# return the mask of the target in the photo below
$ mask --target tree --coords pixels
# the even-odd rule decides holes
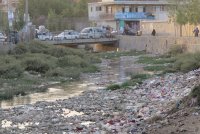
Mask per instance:
[[[188,24],[188,23],[191,24],[196,25],[200,23],[200,13],[199,15],[200,9],[200,1],[198,0],[169,0],[169,2],[170,2],[172,6],[170,8],[170,16],[172,19],[173,20],[180,25],[180,34],[182,37],[182,26]]]
[[[88,0],[29,0],[29,10],[30,18],[33,23],[37,25],[40,25],[37,20],[43,16],[47,18],[48,26],[52,27],[50,29],[54,30],[54,28],[56,28],[58,29],[66,27],[67,24],[64,24],[64,18],[77,17],[87,17],[87,11],[88,13],[87,6]],[[24,14],[25,0],[20,0],[19,3],[18,9],[19,11],[19,15],[20,15],[22,19]],[[61,24],[53,23],[59,21],[55,19],[59,19],[60,20],[59,23]],[[53,26],[53,24],[55,25],[57,26]]]

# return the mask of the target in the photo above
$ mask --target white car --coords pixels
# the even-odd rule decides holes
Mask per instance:
[[[78,39],[79,37],[79,33],[73,30],[65,30],[65,31],[61,33],[56,36],[54,36],[54,40],[61,40],[74,39]]]
[[[5,42],[7,38],[4,34],[0,32],[0,42]]]
[[[105,37],[105,33],[101,28],[97,27],[87,27],[89,28],[84,28],[80,33],[80,38],[86,39],[85,38],[87,39],[88,38],[101,38]]]
[[[40,34],[38,35],[38,39],[43,41],[52,40],[53,38],[52,34],[50,33],[42,33],[44,34]]]

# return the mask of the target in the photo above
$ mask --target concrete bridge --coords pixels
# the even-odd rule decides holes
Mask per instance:
[[[44,42],[48,44],[57,45],[76,45],[74,46],[80,45],[91,44],[95,44],[99,43],[100,44],[107,45],[112,44],[112,45],[116,44],[114,45],[118,44],[119,39],[115,38],[98,38],[96,39],[76,39],[68,40],[70,39],[66,40],[60,40],[44,41]]]

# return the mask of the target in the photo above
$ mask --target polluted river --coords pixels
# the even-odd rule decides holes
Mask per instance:
[[[104,90],[108,85],[116,83],[120,84],[128,80],[131,73],[144,73],[143,69],[143,65],[136,64],[137,57],[131,56],[120,57],[118,60],[103,60],[99,66],[101,70],[100,72],[91,74],[83,74],[81,80],[62,87],[57,86],[49,88],[48,92],[33,94],[26,96],[20,96],[8,101],[2,101],[0,111],[0,134],[12,134],[10,133],[30,134],[77,134],[147,134],[148,130],[153,130],[160,128],[163,124],[165,125],[169,124],[169,120],[162,121],[161,124],[148,124],[148,121],[152,121],[156,117],[163,118],[169,115],[166,113],[171,109],[184,97],[189,95],[193,87],[200,84],[200,69],[194,70],[187,73],[171,73],[160,76],[155,76],[145,80],[141,84],[125,89],[121,89],[112,91],[108,90]],[[157,133],[151,132],[148,134],[159,134]]]
[[[128,80],[131,73],[135,73],[142,72],[143,70],[141,66],[142,65],[135,64],[136,58],[137,57],[131,56],[126,56],[113,60],[102,60],[102,63],[98,65],[101,71],[97,73],[87,74],[83,74],[80,81],[74,82],[70,83],[72,84],[67,84],[61,87],[62,86],[57,86],[49,88],[47,92],[37,93],[32,94],[24,96],[18,96],[13,98],[12,100],[0,101],[0,107],[3,108],[11,108],[11,107],[23,105],[36,103],[38,101],[54,101],[60,99],[66,99],[70,97],[76,96],[81,94],[83,91],[90,90],[102,89],[111,84],[122,83]]]

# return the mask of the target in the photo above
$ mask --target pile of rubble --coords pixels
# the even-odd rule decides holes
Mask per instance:
[[[160,116],[165,115],[168,110],[175,106],[177,102],[190,93],[192,88],[200,83],[200,69],[184,74],[177,73],[175,74],[168,74],[164,76],[159,76],[146,80],[140,85],[131,89],[124,89],[113,91],[104,90],[86,91],[79,96],[64,100],[58,100],[55,102],[38,102],[33,105],[27,105],[10,109],[0,109],[0,133],[8,133],[12,132],[17,133],[81,133],[86,134],[90,133],[101,134],[110,132],[111,133],[131,133],[135,134],[140,133],[145,133],[145,120],[155,116]]]

